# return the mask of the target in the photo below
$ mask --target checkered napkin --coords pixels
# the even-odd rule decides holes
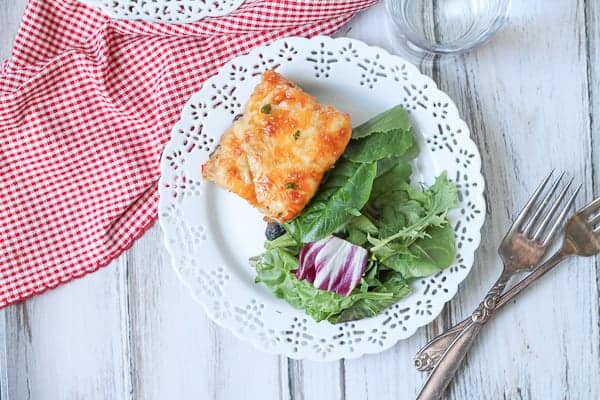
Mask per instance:
[[[0,307],[20,301],[105,266],[125,250],[153,224],[157,217],[157,183],[161,152],[185,102],[226,61],[257,46],[285,36],[308,36],[333,33],[357,12],[375,4],[376,0],[247,0],[241,8],[227,16],[207,19],[187,25],[170,25],[111,20],[96,10],[73,0],[30,0],[10,59],[0,65]]]

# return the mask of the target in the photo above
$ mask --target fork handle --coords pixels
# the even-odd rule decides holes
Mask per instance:
[[[414,357],[414,366],[419,371],[424,372],[432,370],[441,358],[443,354],[457,337],[463,329],[472,323],[472,319],[469,316],[462,321],[432,339],[421,348]]]
[[[416,400],[437,400],[441,399],[447,387],[453,378],[460,365],[481,329],[483,325],[492,317],[500,299],[502,293],[512,274],[502,272],[500,277],[471,316],[472,323],[467,326],[452,342],[430,374]]]
[[[472,317],[467,317],[462,321],[441,334],[433,338],[425,345],[418,352],[415,356],[415,368],[423,372],[432,370],[445,352],[463,329],[468,325],[472,323]],[[516,284],[508,291],[501,296],[496,308],[496,311],[510,301],[566,258],[570,256],[569,252],[563,249],[552,256],[545,262],[534,269],[531,273]]]
[[[478,323],[472,323],[462,331],[457,336],[435,367],[423,386],[416,400],[437,400],[441,399],[447,387],[453,378],[461,363],[483,325]]]

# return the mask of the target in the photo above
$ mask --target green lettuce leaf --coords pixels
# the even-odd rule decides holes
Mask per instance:
[[[360,214],[360,210],[369,199],[376,172],[376,163],[359,164],[348,161],[342,160],[331,172],[327,180],[321,187],[319,192],[299,216],[284,225],[287,232],[295,239],[300,242],[305,243],[317,241],[341,229],[351,218]]]
[[[412,169],[409,162],[418,155],[419,147],[411,132],[408,113],[399,107],[394,107],[354,129],[353,138],[340,160],[328,174],[312,201],[294,220],[284,224],[287,233],[276,239],[265,243],[266,252],[250,260],[257,273],[256,281],[265,284],[276,296],[301,309],[317,321],[327,320],[336,323],[375,316],[410,293],[409,283],[415,279],[435,273],[447,267],[454,261],[456,253],[454,232],[447,219],[447,212],[458,204],[456,187],[448,180],[445,173],[439,176],[433,185],[427,189],[412,186],[410,180]],[[348,297],[315,288],[310,282],[298,280],[293,273],[298,267],[298,254],[303,243],[319,240],[333,233],[369,250],[369,260],[360,285]]]
[[[408,252],[402,253],[396,253],[385,259],[383,263],[386,267],[398,272],[406,279],[413,279],[431,275],[440,271],[451,265],[454,260],[456,255],[455,238],[454,232],[451,225],[447,224],[441,227],[434,227],[427,231],[428,237],[423,238],[416,241],[408,248]]]
[[[384,298],[362,298],[357,301],[337,314],[329,317],[329,321],[333,323],[338,323],[372,317],[377,315],[403,298],[410,294],[411,290],[410,286],[400,273],[391,273],[386,276],[381,284],[369,293],[377,293],[386,294],[390,297]]]
[[[373,188],[371,194],[371,199],[376,199],[383,194],[386,193],[404,189],[406,185],[410,183],[410,178],[412,174],[412,166],[408,163],[396,163],[395,165],[383,174],[378,175],[373,184]]]
[[[368,235],[374,235],[378,234],[378,228],[369,218],[364,215],[361,215],[354,217],[346,224],[345,229],[347,233],[347,237],[345,239],[354,244],[361,246],[365,245],[368,241],[367,239]]]
[[[448,210],[457,206],[458,200],[456,186],[448,180],[445,172],[440,175],[429,189],[422,191],[407,184],[403,188],[408,200],[399,205],[385,202],[394,208],[394,214],[390,213],[390,220],[382,219],[380,225],[387,226],[393,224],[393,230],[399,229],[393,234],[378,238],[370,237],[369,241],[373,246],[372,251],[376,251],[396,240],[402,240],[408,246],[418,239],[427,237],[427,229],[434,226],[441,227],[448,223],[446,217]],[[402,227],[398,225],[401,221],[400,216],[405,218],[406,226]]]
[[[335,321],[343,310],[350,308],[359,301],[364,300],[379,302],[388,301],[395,295],[390,292],[380,291],[368,292],[366,286],[354,290],[349,296],[345,297],[333,292],[317,289],[310,282],[298,280],[292,272],[298,268],[298,258],[282,249],[278,248],[270,250],[258,257],[255,261],[255,266],[257,275],[256,282],[262,282],[270,289],[275,296],[284,300],[294,307],[303,310],[316,321],[328,320]]]
[[[342,156],[354,162],[378,162],[378,176],[386,172],[400,162],[407,162],[417,157],[419,150],[418,145],[411,132],[411,127],[408,114],[402,107],[396,106],[378,115],[361,125],[353,129],[352,139]]]
[[[395,129],[372,133],[371,135],[352,140],[348,145],[343,155],[344,158],[357,163],[368,163],[392,157],[400,157],[406,154],[417,146],[414,138],[409,130]]]
[[[352,136],[353,139],[363,138],[377,132],[383,132],[393,130],[400,130],[409,131],[411,128],[408,112],[400,106],[395,106],[384,112],[379,114],[357,127],[353,129]]]
[[[298,254],[301,248],[301,244],[295,239],[287,231],[286,233],[278,237],[273,240],[267,240],[264,244],[265,249],[268,250],[279,248],[285,249],[287,251],[294,254]]]
[[[419,148],[418,144],[415,139],[413,146],[406,151],[403,155],[399,156],[393,156],[379,160],[378,159],[378,164],[377,177],[381,176],[395,167],[399,164],[406,164],[412,161],[418,156],[419,152]]]

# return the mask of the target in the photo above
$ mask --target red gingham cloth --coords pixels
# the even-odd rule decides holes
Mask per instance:
[[[185,102],[226,61],[257,46],[285,36],[310,36],[333,33],[357,12],[374,4],[378,0],[247,0],[241,8],[229,15],[184,25],[171,25],[112,20],[98,11],[73,0],[30,0],[10,58],[0,65],[0,307],[17,302],[105,266],[125,250],[151,226],[157,217],[157,183],[161,152]]]

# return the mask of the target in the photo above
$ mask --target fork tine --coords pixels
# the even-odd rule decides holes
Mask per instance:
[[[579,192],[582,187],[581,183],[570,197],[562,212],[558,217],[543,241],[542,244],[544,246],[548,245],[553,239],[558,232],[560,228],[566,220],[569,211],[572,207],[577,196]]]
[[[565,175],[564,171],[554,183],[545,196],[541,203],[537,208],[534,213],[529,219],[521,231],[523,235],[527,236],[529,232],[533,227],[533,226],[547,206],[554,195],[560,183]]]
[[[590,216],[588,215],[592,214],[597,211],[600,207],[600,197],[594,200],[582,209],[578,211],[578,213],[585,216]]]
[[[594,216],[588,221],[590,225],[594,226],[598,224],[600,221],[600,213],[599,213]]]
[[[552,220],[555,214],[565,197],[570,187],[573,182],[574,178],[571,178],[569,182],[565,186],[554,203],[551,207],[551,209],[547,212],[542,221],[539,225],[535,230],[533,236],[533,240],[537,241],[541,238],[542,234],[550,221]]]
[[[540,195],[550,179],[554,172],[553,169],[544,179],[540,185],[536,189],[511,226],[507,235],[507,236],[513,234],[521,225],[527,217],[529,212],[532,207],[537,201]]]

